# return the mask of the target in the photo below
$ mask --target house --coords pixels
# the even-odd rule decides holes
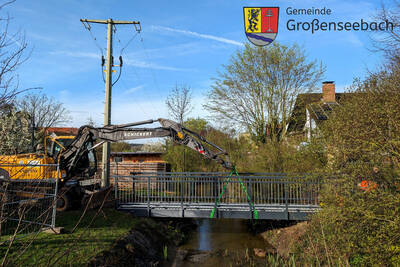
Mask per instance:
[[[318,128],[324,120],[328,120],[331,113],[334,108],[340,105],[346,95],[351,95],[351,93],[335,93],[335,83],[332,81],[326,81],[322,83],[322,93],[306,93],[298,95],[289,121],[287,131],[289,136],[298,136],[300,139],[310,141],[312,136],[316,134]]]
[[[112,175],[127,175],[149,173],[170,171],[170,165],[166,161],[162,159],[163,152],[110,152],[110,170]]]
[[[147,187],[148,177],[152,178],[148,181],[151,183],[150,188],[157,188],[157,183],[153,181],[156,179],[155,173],[164,172],[170,172],[170,165],[162,159],[164,152],[110,152],[110,170],[111,184],[114,184],[117,176],[118,178],[118,185],[133,190],[139,190]],[[99,164],[99,169],[101,168],[101,164]],[[132,175],[135,175],[134,179]],[[132,181],[137,181],[133,183]]]

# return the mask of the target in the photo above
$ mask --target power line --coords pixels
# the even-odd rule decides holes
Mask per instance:
[[[111,125],[111,92],[113,84],[112,79],[113,66],[113,34],[116,30],[116,25],[123,24],[131,24],[135,25],[135,29],[140,33],[140,22],[136,21],[115,21],[111,19],[105,20],[94,20],[82,19],[80,20],[86,28],[90,31],[91,28],[90,23],[107,24],[107,52],[106,61],[103,60],[104,56],[102,52],[102,65],[106,62],[105,93],[104,121],[105,126]],[[105,142],[103,146],[103,160],[102,165],[103,169],[102,176],[102,187],[109,187],[110,161],[110,142]],[[120,63],[119,67],[121,72],[122,66],[122,59],[120,56]]]
[[[120,51],[120,55],[122,55],[124,50],[126,49],[124,48],[127,48],[130,43],[135,39],[138,34],[138,32],[136,32],[136,33],[126,44]]]
[[[149,116],[149,115],[141,105],[139,102],[133,101],[135,105],[137,105],[144,115],[149,118],[152,118],[152,116]],[[128,87],[124,81],[125,80],[121,80],[121,82],[123,85],[125,90],[129,90]]]
[[[102,57],[104,57],[103,49],[99,44],[96,37],[93,34],[91,30],[91,26],[90,26],[89,22],[83,21],[81,20],[82,23],[85,28],[89,31],[90,35],[91,36],[94,43],[99,50],[100,50]]]
[[[158,92],[160,92],[161,91],[159,86],[158,81],[155,74],[153,69],[151,67],[150,69],[151,75],[153,79],[155,87],[157,88]],[[140,39],[142,46],[143,50],[144,50],[147,61],[151,63],[150,57],[144,44],[143,37],[140,33],[139,33],[141,37],[141,41]],[[157,111],[159,112],[158,108]]]

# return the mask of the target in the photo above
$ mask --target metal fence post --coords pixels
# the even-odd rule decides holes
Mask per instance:
[[[118,194],[118,176],[114,175],[113,178],[114,176],[114,193],[115,201],[114,199],[115,203],[115,209],[118,209],[119,205]]]
[[[283,187],[284,185],[285,199],[285,205],[286,215],[286,219],[289,220],[289,216],[288,203],[288,188],[287,188],[289,183],[287,179],[285,182],[284,180]]]
[[[150,217],[150,176],[147,176],[147,205],[148,217]]]
[[[250,204],[253,202],[252,191],[252,186],[251,177],[248,177],[247,180],[247,184],[248,190],[247,188],[248,194],[248,195],[250,199],[248,200],[249,202],[251,217],[252,221],[254,218],[254,213],[253,206]]]
[[[217,177],[215,178],[217,181],[215,185],[216,189],[215,199],[216,197],[215,206],[215,212],[216,216],[214,217],[219,218],[218,204],[217,202],[219,193],[221,189],[220,178],[221,177]],[[222,195],[220,200],[221,201],[223,196]]]
[[[59,164],[57,164],[57,169],[56,173],[55,186],[54,192],[53,205],[52,217],[51,226],[53,228],[55,228],[56,215],[57,197],[58,189],[59,171]]]
[[[183,186],[182,181],[183,177],[181,177],[179,178],[180,190],[181,206],[181,214],[182,218],[184,217],[184,213],[183,200]]]

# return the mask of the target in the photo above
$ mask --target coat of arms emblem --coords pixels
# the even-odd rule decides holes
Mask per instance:
[[[264,46],[270,44],[275,39],[278,32],[279,7],[244,7],[244,18],[245,32],[247,37],[249,41],[255,45],[260,46]]]

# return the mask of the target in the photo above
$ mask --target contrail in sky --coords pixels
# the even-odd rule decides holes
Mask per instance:
[[[243,46],[243,43],[225,38],[220,37],[206,34],[203,34],[186,30],[174,29],[174,28],[159,26],[152,26],[153,29],[179,33],[186,35],[192,36],[205,39],[209,39],[224,43],[231,44],[239,46]]]

